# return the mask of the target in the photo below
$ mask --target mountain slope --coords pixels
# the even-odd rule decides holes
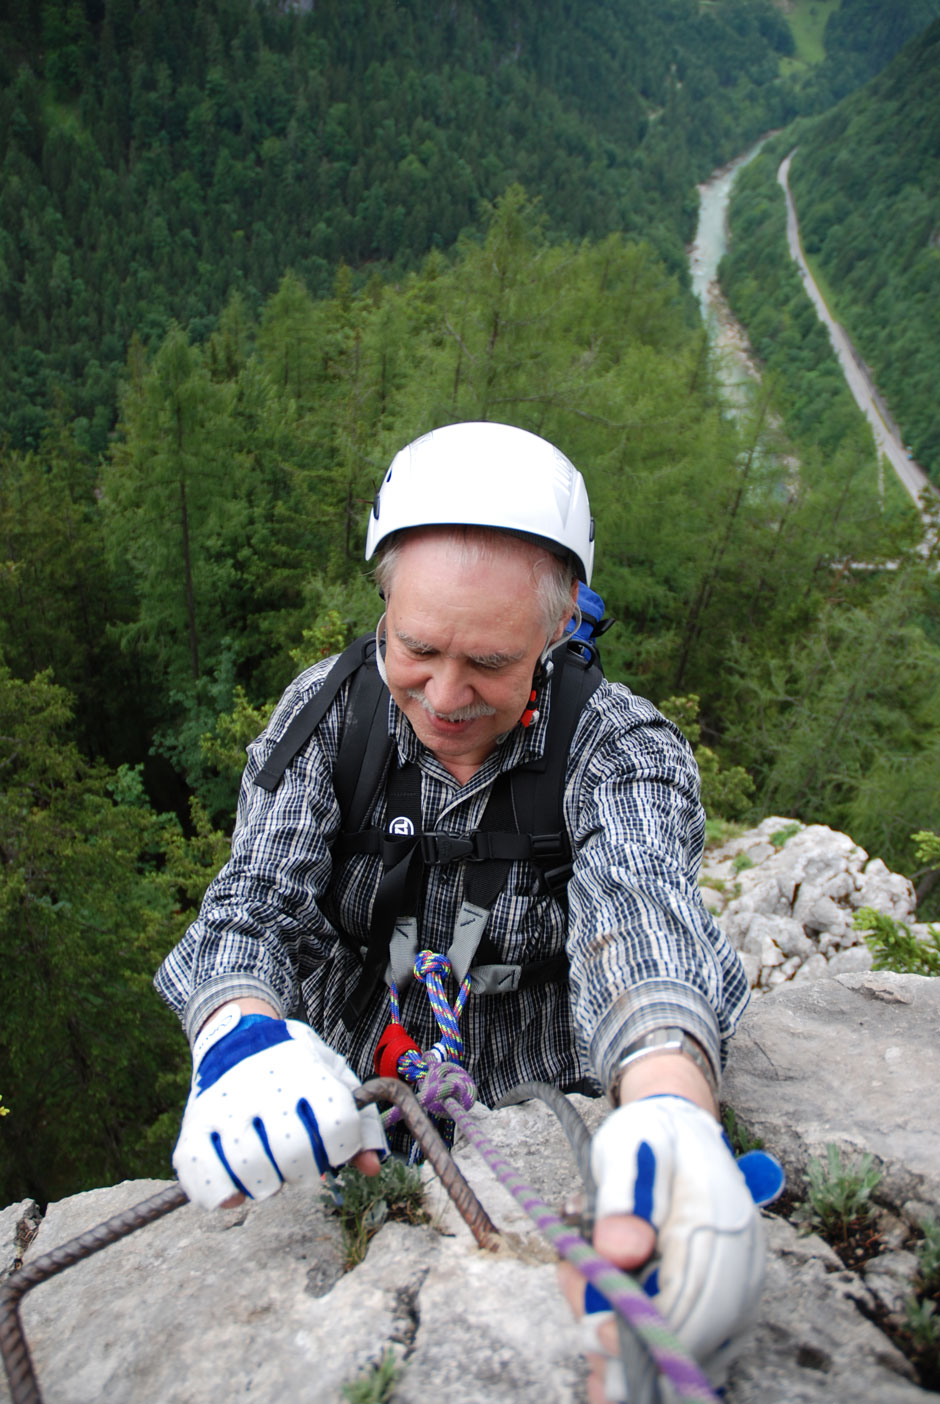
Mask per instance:
[[[791,185],[798,208],[805,249],[827,281],[840,316],[867,362],[920,462],[940,482],[940,415],[935,388],[940,381],[940,324],[937,319],[940,283],[940,26],[938,19],[918,38],[909,43],[882,74],[803,130],[791,171]]]

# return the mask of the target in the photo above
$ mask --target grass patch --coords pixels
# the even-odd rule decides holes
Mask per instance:
[[[799,70],[820,65],[825,57],[823,35],[830,14],[839,7],[840,0],[794,0],[785,15],[793,36],[796,51],[795,56],[781,61],[781,72]]]
[[[802,826],[799,822],[794,822],[777,831],[770,836],[770,842],[776,848],[781,848],[793,837],[801,831]]]
[[[350,1404],[390,1404],[396,1386],[401,1376],[402,1368],[391,1350],[387,1350],[380,1361],[373,1365],[357,1379],[343,1385],[342,1398]]]
[[[706,848],[719,847],[730,840],[739,836],[746,830],[746,825],[740,822],[708,817],[706,821]]]
[[[878,1251],[872,1244],[871,1226],[874,1213],[873,1193],[882,1179],[881,1172],[874,1168],[872,1155],[866,1152],[856,1161],[843,1165],[841,1153],[836,1143],[828,1143],[825,1161],[815,1158],[811,1160],[805,1178],[808,1185],[808,1198],[794,1216],[807,1232],[818,1231],[850,1266],[857,1266]]]
[[[420,1173],[400,1160],[388,1159],[382,1167],[378,1176],[368,1178],[351,1166],[345,1166],[332,1181],[332,1188],[324,1192],[323,1199],[326,1209],[339,1216],[344,1248],[344,1266],[348,1271],[364,1260],[369,1242],[388,1218],[414,1224],[430,1223],[430,1217],[424,1207],[424,1196]]]

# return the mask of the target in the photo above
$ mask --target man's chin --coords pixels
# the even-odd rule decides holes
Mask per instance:
[[[448,722],[428,714],[423,708],[419,708],[419,714],[410,716],[409,720],[419,740],[433,754],[443,760],[463,760],[481,762],[495,745],[495,737],[489,736],[489,729],[492,725],[492,717],[476,718],[459,722]]]

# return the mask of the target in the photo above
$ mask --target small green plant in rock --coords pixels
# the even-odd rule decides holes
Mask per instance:
[[[815,1158],[811,1160],[805,1178],[808,1184],[808,1202],[797,1211],[796,1217],[806,1227],[806,1231],[817,1230],[834,1246],[843,1246],[847,1244],[853,1231],[870,1220],[874,1209],[872,1196],[882,1177],[880,1172],[874,1168],[871,1155],[867,1152],[854,1164],[844,1166],[838,1145],[828,1143],[825,1162]]]
[[[915,1249],[918,1266],[917,1272],[918,1282],[923,1292],[929,1295],[940,1295],[940,1223],[936,1219],[928,1218],[920,1222],[920,1227],[924,1236]]]
[[[402,1372],[402,1368],[392,1351],[387,1349],[380,1361],[373,1365],[357,1379],[343,1385],[343,1398],[350,1404],[390,1404],[394,1391]]]
[[[940,1320],[937,1315],[937,1303],[932,1300],[911,1296],[905,1304],[905,1323],[912,1342],[917,1351],[923,1354],[929,1353],[935,1355],[940,1351]]]
[[[739,1121],[733,1108],[727,1105],[722,1108],[722,1123],[736,1156],[745,1154],[750,1151],[763,1148],[764,1142],[762,1138],[751,1135],[745,1126]]]
[[[873,955],[874,969],[930,976],[940,975],[940,927],[928,927],[930,941],[921,940],[913,934],[909,926],[871,907],[861,907],[856,914],[853,923],[854,928],[865,932],[865,941]]]
[[[940,1384],[940,1256],[940,1222],[931,1218],[921,1222],[922,1239],[916,1246],[917,1269],[912,1286],[913,1290],[905,1304],[905,1317],[900,1342],[916,1367],[920,1383],[929,1389],[936,1390]]]
[[[778,830],[770,836],[770,842],[776,848],[782,848],[788,841],[791,838],[801,831],[802,825],[798,822],[793,822]]]
[[[423,1201],[423,1189],[419,1172],[398,1159],[389,1159],[382,1167],[378,1176],[367,1177],[351,1166],[346,1166],[332,1182],[334,1188],[324,1193],[323,1200],[329,1210],[338,1214],[343,1236],[345,1265],[348,1270],[364,1260],[369,1241],[387,1218],[418,1224],[429,1222]]]
[[[742,853],[737,855],[733,860],[732,866],[736,874],[743,871],[754,867],[753,860],[749,858],[747,854]]]

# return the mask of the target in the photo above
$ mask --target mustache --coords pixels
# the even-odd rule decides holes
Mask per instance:
[[[437,711],[427,699],[422,689],[414,688],[406,690],[406,696],[410,699],[418,702],[428,714],[438,719],[450,722],[461,722],[494,715],[496,709],[481,702],[467,706],[446,714]]]

